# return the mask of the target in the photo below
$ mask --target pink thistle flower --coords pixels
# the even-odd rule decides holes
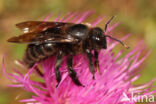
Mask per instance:
[[[54,72],[54,65],[55,55],[41,62],[42,69],[43,75],[37,74],[34,68],[37,64],[33,68],[29,69],[27,73],[23,74],[17,70],[13,69],[14,73],[6,73],[4,62],[4,57],[3,60],[3,72],[7,78],[13,82],[14,84],[8,86],[22,88],[29,92],[33,93],[32,98],[28,99],[20,100],[20,102],[24,102],[28,104],[134,104],[139,100],[141,96],[148,96],[156,93],[156,90],[150,91],[151,86],[155,79],[145,84],[141,85],[135,85],[131,84],[141,76],[136,72],[140,71],[137,69],[150,53],[149,51],[144,57],[140,58],[139,57],[144,48],[143,49],[141,45],[142,41],[133,49],[126,55],[121,57],[121,56],[124,51],[122,50],[115,55],[114,56],[113,49],[118,43],[116,42],[111,42],[108,38],[108,48],[105,50],[101,50],[99,54],[99,60],[101,75],[98,73],[95,74],[95,80],[92,79],[92,75],[89,70],[88,63],[87,59],[82,55],[78,55],[74,56],[73,66],[81,82],[85,87],[80,86],[76,86],[68,75],[66,68],[65,59],[60,69],[62,75],[62,79],[57,89],[56,86],[57,84]],[[73,13],[69,13],[61,18],[60,15],[56,18],[56,21],[63,22],[68,22],[81,23],[94,12],[90,11],[89,12],[79,13],[75,12]],[[101,22],[104,17],[99,17],[94,21],[92,22],[91,26],[95,27],[99,23]],[[112,33],[113,29],[120,23],[117,23],[110,27],[107,32],[107,35]],[[134,99],[130,99],[132,93],[135,94],[141,93],[141,95],[137,96],[136,95]],[[129,35],[127,35],[121,40],[125,40]],[[34,80],[34,76],[38,78],[38,80]],[[49,16],[45,18],[46,22]],[[126,97],[129,98],[127,101]]]

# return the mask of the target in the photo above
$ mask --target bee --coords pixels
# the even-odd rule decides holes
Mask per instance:
[[[27,68],[31,68],[36,63],[46,59],[47,58],[56,55],[56,58],[54,66],[56,79],[58,83],[56,86],[58,86],[61,80],[61,75],[59,69],[63,60],[63,56],[67,56],[67,68],[69,75],[75,84],[79,86],[83,86],[83,85],[79,80],[76,73],[73,68],[72,64],[73,58],[74,55],[81,54],[85,54],[88,60],[89,69],[92,74],[94,79],[95,70],[94,65],[96,69],[99,73],[99,67],[98,52],[102,49],[107,49],[107,42],[106,37],[108,37],[119,42],[127,48],[128,48],[123,42],[110,36],[105,34],[108,25],[114,17],[114,16],[106,23],[104,31],[99,27],[91,27],[81,23],[80,24],[59,22],[54,22],[34,21],[28,21],[16,24],[16,26],[24,32],[22,35],[13,37],[9,39],[8,38],[8,42],[19,43],[26,43],[27,47],[23,58],[23,62]],[[95,59],[93,63],[93,58]]]

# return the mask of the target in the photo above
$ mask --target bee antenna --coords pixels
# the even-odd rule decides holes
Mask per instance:
[[[113,40],[117,41],[125,47],[125,48],[129,49],[130,47],[125,44],[121,41],[108,35],[103,35],[106,37],[108,37]]]
[[[112,16],[107,22],[105,25],[104,33],[105,32],[107,31],[107,28],[109,24],[115,17],[116,16]]]

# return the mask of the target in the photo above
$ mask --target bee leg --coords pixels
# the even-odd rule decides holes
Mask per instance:
[[[67,64],[69,76],[70,76],[75,84],[79,86],[83,86],[80,81],[79,81],[75,71],[74,71],[72,67],[73,55],[70,55],[67,60]]]
[[[39,76],[43,77],[44,75],[40,70],[38,66],[36,66],[35,69]]]
[[[96,68],[98,73],[101,74],[99,67],[98,52],[98,51],[95,50],[94,53],[95,60],[94,64]]]
[[[58,83],[56,86],[57,88],[61,80],[61,77],[59,69],[62,62],[62,51],[61,51],[57,54],[54,67],[55,71],[56,79]]]
[[[95,73],[95,71],[92,60],[92,56],[93,56],[90,50],[87,49],[86,52],[89,63],[89,67],[90,71],[93,75],[93,79],[95,79],[94,75]]]

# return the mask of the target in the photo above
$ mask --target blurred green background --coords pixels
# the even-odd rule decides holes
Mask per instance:
[[[9,71],[12,67],[16,67],[13,61],[16,59],[21,59],[26,45],[20,45],[7,43],[6,40],[10,37],[17,35],[21,33],[15,26],[15,24],[23,21],[32,20],[43,20],[49,13],[53,13],[55,15],[48,20],[52,21],[57,15],[60,11],[63,15],[64,14],[70,11],[78,11],[95,10],[96,14],[94,15],[99,15],[106,16],[105,21],[114,15],[118,16],[114,19],[113,24],[119,21],[122,23],[115,29],[114,36],[120,38],[129,33],[133,34],[125,42],[133,49],[138,42],[138,41],[143,40],[146,47],[146,53],[149,49],[153,49],[151,54],[142,65],[144,69],[141,73],[142,75],[140,79],[136,83],[140,84],[149,81],[156,76],[156,0],[0,0],[0,60],[5,53],[5,60],[7,71]],[[30,97],[30,94],[26,92],[21,89],[7,87],[7,84],[11,83],[6,79],[0,70],[0,104],[19,104],[18,100],[24,98]],[[99,26],[104,26],[104,21],[102,25],[101,23]],[[1,59],[0,62],[1,64]]]

